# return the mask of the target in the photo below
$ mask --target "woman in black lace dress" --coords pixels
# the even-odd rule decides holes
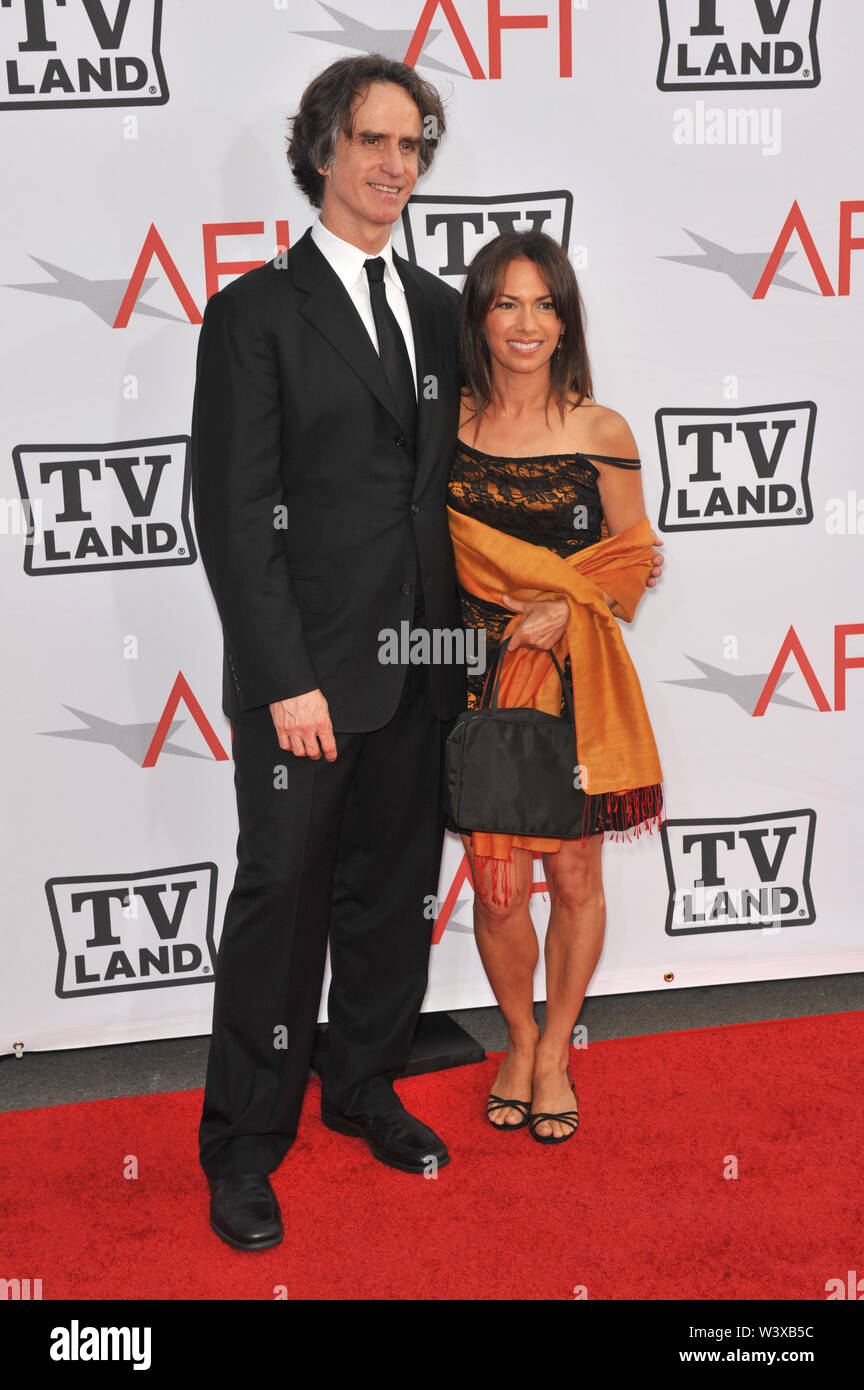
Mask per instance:
[[[457,447],[449,487],[448,506],[501,532],[566,555],[624,531],[645,516],[637,445],[623,416],[594,402],[579,289],[567,255],[555,241],[539,232],[509,232],[484,245],[471,265],[463,290],[460,315],[460,352],[465,385]],[[602,813],[599,796],[593,809],[593,832],[584,840],[564,840],[556,853],[544,852],[522,836],[513,841],[514,887],[507,903],[489,901],[495,894],[475,892],[474,915],[478,951],[509,1028],[509,1048],[487,1103],[487,1116],[499,1129],[529,1126],[533,1137],[550,1144],[571,1137],[579,1119],[568,1059],[572,1031],[601,951],[606,922],[600,861],[605,830],[627,831],[628,812]],[[504,630],[517,613],[523,616],[507,650],[523,646],[549,651],[565,634],[568,600],[521,601],[505,593],[495,605],[460,588],[464,624],[486,629],[486,671],[491,667]],[[528,907],[534,854],[541,851],[547,879],[554,891],[546,937],[546,1023],[542,1037],[533,1013],[533,975],[540,951]],[[469,707],[478,705],[487,676],[469,675]],[[477,873],[470,835],[462,835],[472,874]],[[663,559],[656,550],[649,585],[655,584]],[[617,606],[609,594],[603,596],[614,614]]]

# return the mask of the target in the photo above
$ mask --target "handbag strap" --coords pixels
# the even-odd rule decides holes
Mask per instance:
[[[479,708],[490,708],[494,711],[499,710],[498,699],[498,690],[500,679],[502,660],[511,638],[507,637],[500,644],[497,651],[491,677],[491,682],[487,679]],[[549,649],[548,653],[553,660],[561,682],[563,696],[571,718],[575,723],[575,717],[572,688],[571,683],[567,680],[560,664],[553,650]]]

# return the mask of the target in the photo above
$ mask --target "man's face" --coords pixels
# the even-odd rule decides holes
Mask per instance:
[[[336,235],[365,249],[378,249],[385,244],[391,226],[401,213],[410,196],[418,176],[418,155],[422,131],[421,113],[406,91],[395,83],[371,83],[366,94],[354,103],[352,136],[339,135],[335,153],[330,163],[318,170],[326,178],[321,214],[324,225]]]

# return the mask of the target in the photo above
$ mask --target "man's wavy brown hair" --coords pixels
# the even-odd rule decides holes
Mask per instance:
[[[341,59],[330,65],[309,84],[302,95],[298,112],[292,117],[287,156],[296,183],[316,208],[322,207],[325,179],[317,170],[331,162],[340,132],[350,137],[352,130],[352,109],[358,97],[362,99],[373,82],[391,83],[402,87],[413,100],[421,115],[422,133],[418,156],[418,167],[421,174],[429,168],[446,126],[442,102],[436,89],[417,74],[412,67],[379,54]]]

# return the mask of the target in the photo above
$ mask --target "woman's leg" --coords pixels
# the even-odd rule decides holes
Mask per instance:
[[[605,926],[605,904],[602,881],[601,854],[604,835],[595,833],[583,843],[578,840],[564,841],[558,853],[543,855],[547,878],[553,881],[559,902],[552,901],[545,943],[546,984],[546,1025],[535,1052],[533,1112],[563,1112],[573,1109],[574,1102],[567,1075],[572,1031],[601,952]],[[537,1135],[562,1137],[573,1130],[567,1123],[543,1121],[536,1126]]]
[[[474,902],[475,937],[481,960],[509,1030],[508,1051],[491,1088],[493,1093],[511,1099],[530,1100],[535,1048],[540,1033],[533,1011],[533,978],[539,954],[537,936],[528,908],[533,873],[532,856],[527,850],[513,849],[513,892],[508,906],[481,902],[476,891]],[[517,1109],[506,1108],[492,1111],[490,1118],[496,1125],[515,1124],[525,1118]],[[462,836],[471,871],[472,881],[476,885],[474,857],[470,837]],[[485,897],[491,895],[490,870],[485,866]]]

